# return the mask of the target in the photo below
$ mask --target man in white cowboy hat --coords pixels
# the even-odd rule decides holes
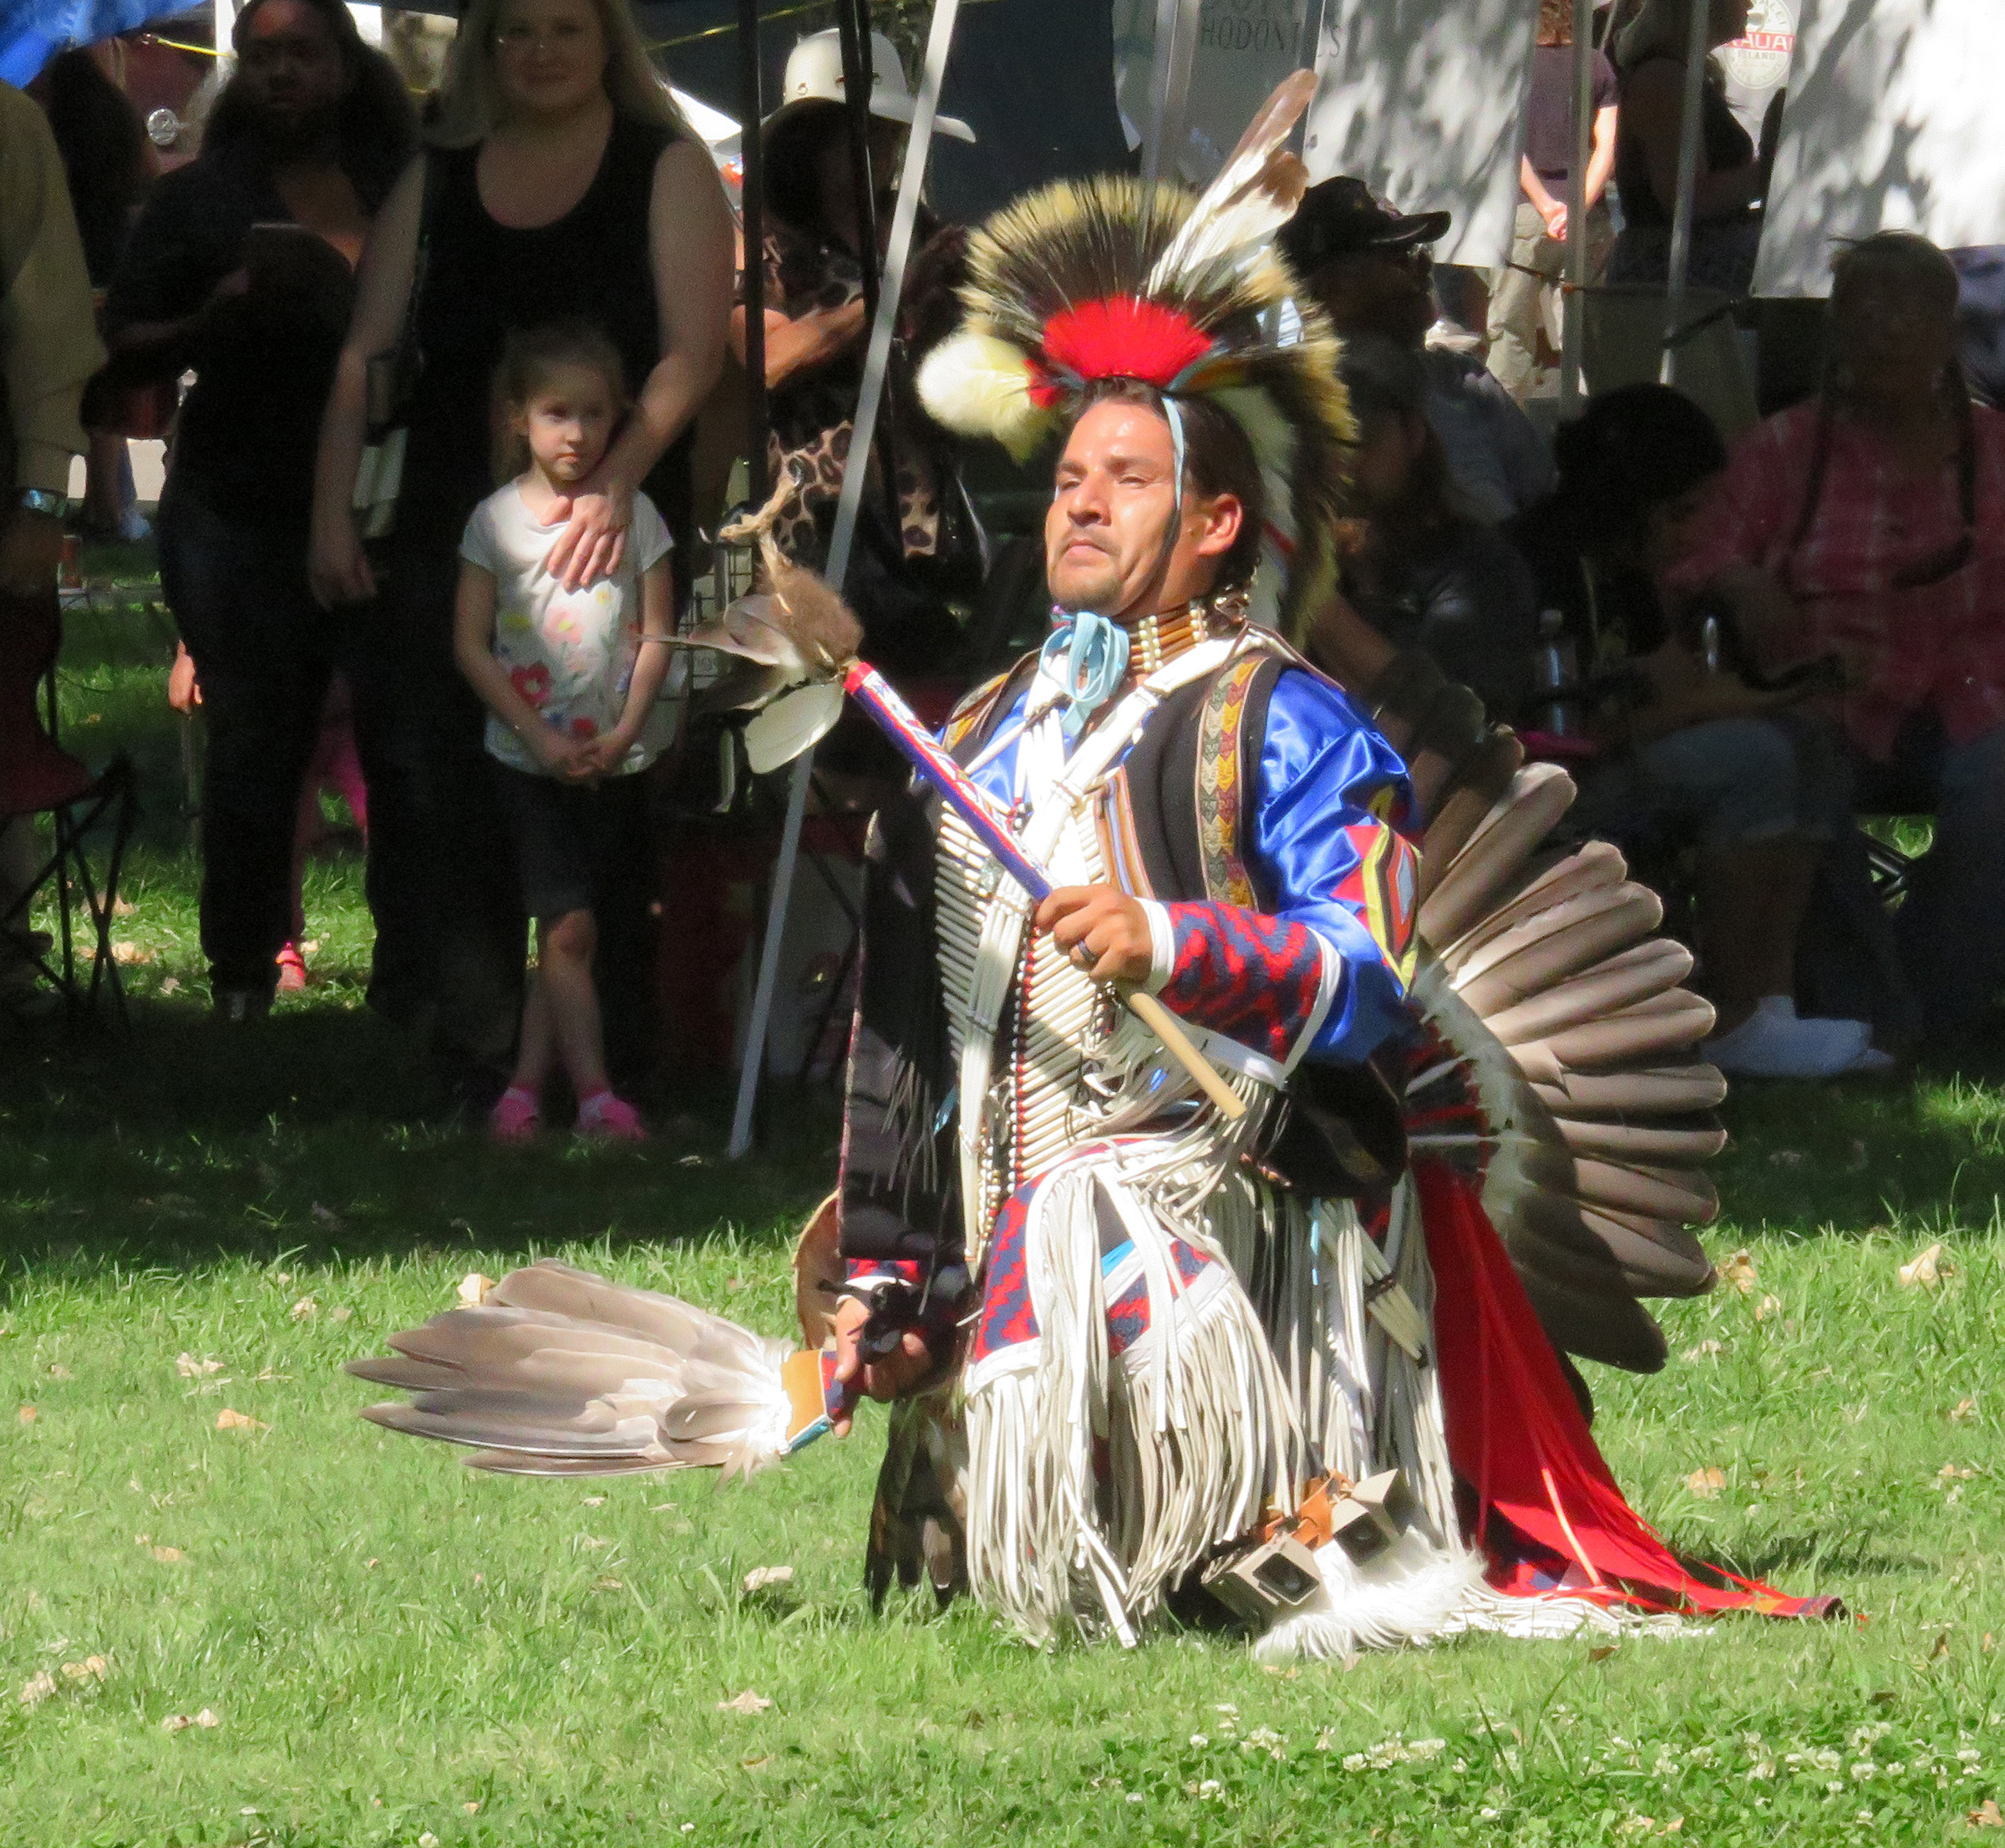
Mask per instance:
[[[867,338],[861,259],[867,224],[874,221],[881,257],[903,137],[914,115],[914,100],[895,48],[882,33],[872,33],[870,150],[875,212],[865,213],[855,183],[839,33],[830,29],[801,38],[787,60],[781,105],[762,124],[765,232],[765,360],[772,473],[790,467],[805,487],[775,532],[783,550],[796,561],[818,567],[825,559],[850,443]],[[939,567],[958,553],[952,461],[942,433],[919,414],[916,393],[905,387],[936,314],[957,279],[962,233],[942,230],[922,209],[907,277],[888,415],[879,420],[878,464],[891,458],[892,482],[873,478],[865,504],[849,592],[866,627],[866,653],[887,673],[929,666],[952,645],[956,632],[942,607]],[[938,131],[972,143],[968,124],[939,114]],[[732,340],[743,362],[745,310],[734,311]]]
[[[820,105],[844,104],[846,94],[839,31],[831,28],[799,38],[789,55],[783,82],[781,106],[763,124],[769,137],[805,111]],[[909,126],[914,119],[916,104],[896,49],[884,33],[871,33],[871,114],[881,120]],[[952,116],[937,114],[936,131],[971,144],[977,139],[967,124]]]

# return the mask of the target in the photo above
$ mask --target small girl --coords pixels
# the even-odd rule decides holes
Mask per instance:
[[[643,770],[660,746],[646,729],[667,670],[671,627],[670,536],[656,507],[637,493],[619,561],[612,573],[571,592],[546,567],[546,556],[565,528],[571,499],[598,466],[627,407],[618,353],[595,327],[571,323],[510,336],[498,381],[524,471],[475,509],[462,541],[454,637],[458,665],[490,711],[485,736],[513,838],[525,908],[536,922],[538,959],[527,994],[515,1074],[490,1119],[494,1138],[510,1144],[532,1139],[541,1125],[541,1092],[553,1061],[561,1061],[578,1102],[579,1135],[639,1141],[645,1134],[635,1107],[613,1094],[607,1080],[592,969],[596,934],[593,908],[622,855],[645,849]]]

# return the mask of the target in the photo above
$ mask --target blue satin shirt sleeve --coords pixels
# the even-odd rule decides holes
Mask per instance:
[[[1257,773],[1247,859],[1255,883],[1277,916],[1313,930],[1343,963],[1335,991],[1304,1056],[1326,1061],[1358,1062],[1410,1028],[1405,997],[1414,971],[1418,858],[1403,830],[1414,828],[1418,817],[1402,760],[1340,690],[1317,676],[1292,668],[1282,673],[1272,691]]]

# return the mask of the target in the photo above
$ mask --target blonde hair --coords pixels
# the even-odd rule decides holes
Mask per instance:
[[[569,365],[586,368],[598,373],[607,386],[617,414],[615,429],[632,407],[622,356],[610,338],[593,322],[576,317],[534,328],[510,331],[492,381],[495,407],[510,415],[494,419],[493,475],[497,486],[520,475],[530,465],[528,440],[512,429],[512,417],[523,413],[558,368]]]
[[[426,139],[441,148],[463,148],[485,140],[496,127],[501,109],[495,71],[495,38],[506,0],[469,0],[450,53],[439,95],[439,114]],[[607,61],[602,80],[608,98],[619,113],[647,123],[673,128],[688,138],[688,128],[647,56],[647,48],[627,0],[591,0],[606,43]]]

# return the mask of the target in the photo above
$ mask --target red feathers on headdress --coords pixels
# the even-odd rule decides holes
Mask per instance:
[[[1065,393],[1060,378],[1071,386],[1108,378],[1130,378],[1165,389],[1211,349],[1213,341],[1185,314],[1162,302],[1121,295],[1084,302],[1051,317],[1043,326],[1042,373],[1029,388],[1033,401],[1045,409],[1059,403]]]

